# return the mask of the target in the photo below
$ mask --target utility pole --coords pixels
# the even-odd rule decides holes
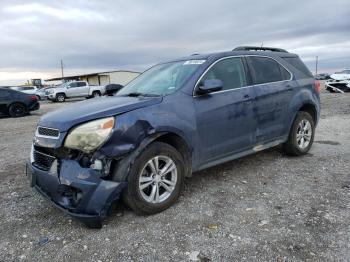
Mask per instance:
[[[60,60],[61,70],[62,79],[63,81],[64,74],[63,67],[63,63],[62,59]]]
[[[318,68],[318,56],[316,56],[316,61],[315,68],[316,66],[315,72],[316,70],[316,74],[317,76]]]

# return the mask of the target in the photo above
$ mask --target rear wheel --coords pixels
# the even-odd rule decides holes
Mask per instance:
[[[64,94],[57,94],[56,97],[56,101],[59,102],[64,102],[66,97],[65,96]]]
[[[179,197],[184,177],[184,162],[182,156],[175,148],[167,144],[159,142],[155,142],[150,145],[141,153],[132,166],[128,178],[128,186],[123,195],[124,200],[136,213],[143,214],[154,214],[162,211],[170,207]]]
[[[9,115],[12,117],[21,117],[27,114],[27,111],[25,105],[24,105],[20,103],[13,103],[15,104],[11,104],[9,108]]]
[[[314,121],[312,117],[309,113],[302,111],[298,112],[291,129],[288,140],[283,146],[284,149],[287,154],[297,156],[305,154],[309,151],[313,143],[314,137],[315,125]]]

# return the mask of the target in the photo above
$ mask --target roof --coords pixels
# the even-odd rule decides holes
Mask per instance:
[[[169,62],[173,62],[187,60],[205,60],[211,58],[219,58],[229,56],[255,55],[267,56],[266,55],[273,57],[295,57],[298,55],[291,53],[290,53],[283,49],[278,48],[264,47],[242,46],[236,48],[231,51],[226,51],[204,54],[192,54],[192,55],[179,58],[167,61],[165,63]]]
[[[65,79],[66,80],[72,80],[81,77],[92,76],[96,76],[110,73],[119,72],[135,73],[140,74],[140,72],[125,70],[114,70],[112,71],[98,72],[94,73],[82,74],[68,76],[52,78],[47,79],[44,81],[57,81]]]

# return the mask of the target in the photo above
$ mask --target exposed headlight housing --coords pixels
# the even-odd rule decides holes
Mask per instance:
[[[113,129],[115,121],[114,117],[110,117],[92,121],[78,126],[69,132],[65,142],[64,146],[68,148],[81,150],[86,153],[89,153],[93,151],[103,144],[109,137]]]

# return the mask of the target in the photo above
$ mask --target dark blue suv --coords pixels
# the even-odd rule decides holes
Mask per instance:
[[[93,99],[71,105],[45,115],[39,121],[32,148],[30,161],[27,165],[27,173],[33,186],[58,207],[78,218],[91,227],[99,227],[103,218],[109,214],[112,204],[121,197],[135,212],[142,214],[154,214],[171,206],[178,198],[185,177],[197,171],[281,144],[287,154],[298,156],[307,153],[312,145],[320,111],[319,84],[298,56],[278,48],[239,47],[232,51],[201,55],[195,55],[159,64],[146,71],[118,92],[116,96]]]

